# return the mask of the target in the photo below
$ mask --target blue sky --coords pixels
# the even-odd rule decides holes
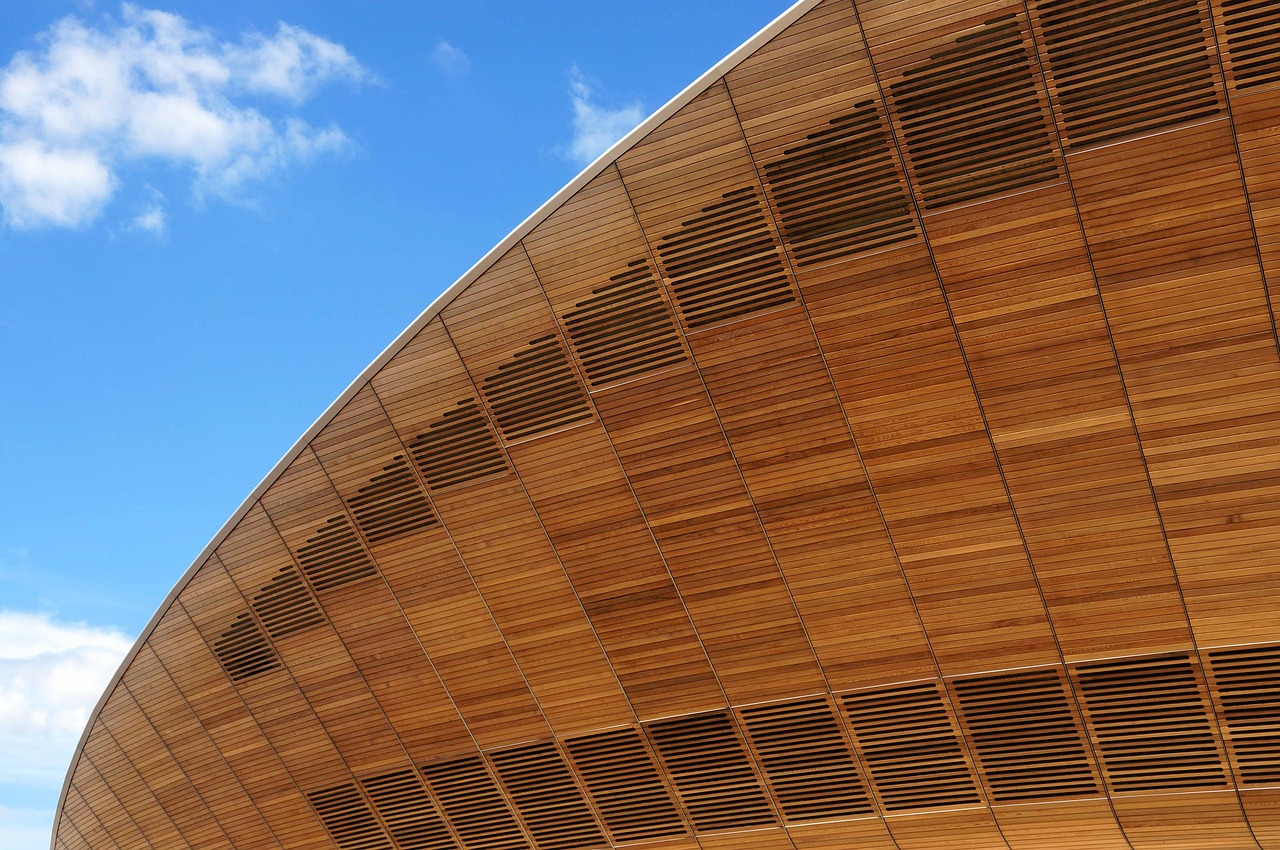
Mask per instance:
[[[52,811],[75,739],[106,678],[182,572],[264,474],[338,394],[433,298],[605,147],[786,8],[783,3],[691,4],[666,0],[632,4],[479,2],[424,3],[239,0],[122,5],[66,0],[6,0],[0,19],[0,436],[0,848],[46,848]]]

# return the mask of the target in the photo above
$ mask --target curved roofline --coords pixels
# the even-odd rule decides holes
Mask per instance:
[[[159,621],[202,565],[258,500],[315,437],[380,369],[406,346],[411,339],[463,290],[474,281],[571,197],[658,126],[801,16],[819,4],[822,0],[799,0],[686,87],[598,157],[560,190],[528,216],[423,310],[343,391],[298,439],[256,486],[205,546],[163,600],[111,678],[87,720],[66,772],[55,812],[49,850],[55,850],[59,819],[77,765],[91,730],[106,702]]]

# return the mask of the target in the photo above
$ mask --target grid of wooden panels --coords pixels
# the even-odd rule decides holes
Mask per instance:
[[[285,847],[349,850],[564,850],[595,847],[734,848],[1280,848],[1280,355],[1275,318],[1280,251],[1280,16],[1257,0],[804,0],[789,24],[649,130],[419,326],[256,500],[177,594],[94,719],[57,816],[56,850]]]

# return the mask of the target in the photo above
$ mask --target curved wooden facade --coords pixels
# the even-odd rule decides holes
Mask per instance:
[[[63,792],[53,850],[319,850],[570,850],[607,847],[951,850],[1280,848],[1280,184],[1280,6],[1272,0],[804,0],[595,164],[421,317],[294,449],[183,579],[96,712]]]

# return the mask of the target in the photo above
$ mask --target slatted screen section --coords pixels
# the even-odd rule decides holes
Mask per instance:
[[[573,368],[559,340],[554,335],[532,340],[527,348],[499,367],[498,371],[483,380],[483,393],[506,440],[516,440],[590,418],[591,411]]]
[[[1273,0],[1221,0],[1219,5],[1226,36],[1226,62],[1229,75],[1235,88],[1243,89],[1280,83],[1280,5]]]
[[[1242,785],[1280,785],[1280,647],[1267,646],[1209,652],[1213,681]]]
[[[430,424],[426,433],[417,436],[409,445],[410,452],[430,490],[436,491],[484,479],[508,471],[505,458],[487,423],[484,413],[475,399],[464,399],[458,406]]]
[[[560,850],[605,846],[606,842],[587,803],[554,743],[544,742],[491,754],[490,758],[503,785],[513,800],[536,845],[547,850]]]
[[[397,845],[403,850],[455,850],[458,845],[423,788],[414,770],[403,770],[360,780],[361,784]]]
[[[357,495],[348,501],[352,514],[368,542],[374,544],[398,538],[439,524],[406,459],[397,454],[366,486],[359,488]]]
[[[528,842],[510,810],[503,795],[486,768],[481,757],[474,756],[422,767],[422,771],[431,789],[467,850],[510,850],[529,847]]]
[[[292,567],[283,567],[273,579],[262,587],[252,600],[252,608],[272,639],[277,639],[292,633],[324,622],[323,616],[296,569]]]
[[[221,665],[234,682],[280,667],[278,657],[268,642],[262,630],[248,612],[238,615],[229,628],[214,641],[214,651]]]
[[[340,786],[310,793],[308,799],[335,843],[340,850],[390,850],[391,844],[365,800],[353,784],[346,784]]]
[[[1058,113],[1065,123],[1067,148],[1077,148],[1217,115],[1220,109],[1210,48],[1213,42],[1206,0],[1041,0],[1036,4],[1051,71]]]
[[[331,519],[297,551],[298,562],[317,593],[375,575],[376,569],[345,515],[340,515]]]
[[[568,740],[565,745],[570,758],[587,786],[588,792],[615,843],[645,841],[687,834],[681,816],[640,734],[635,729],[621,729]]]

